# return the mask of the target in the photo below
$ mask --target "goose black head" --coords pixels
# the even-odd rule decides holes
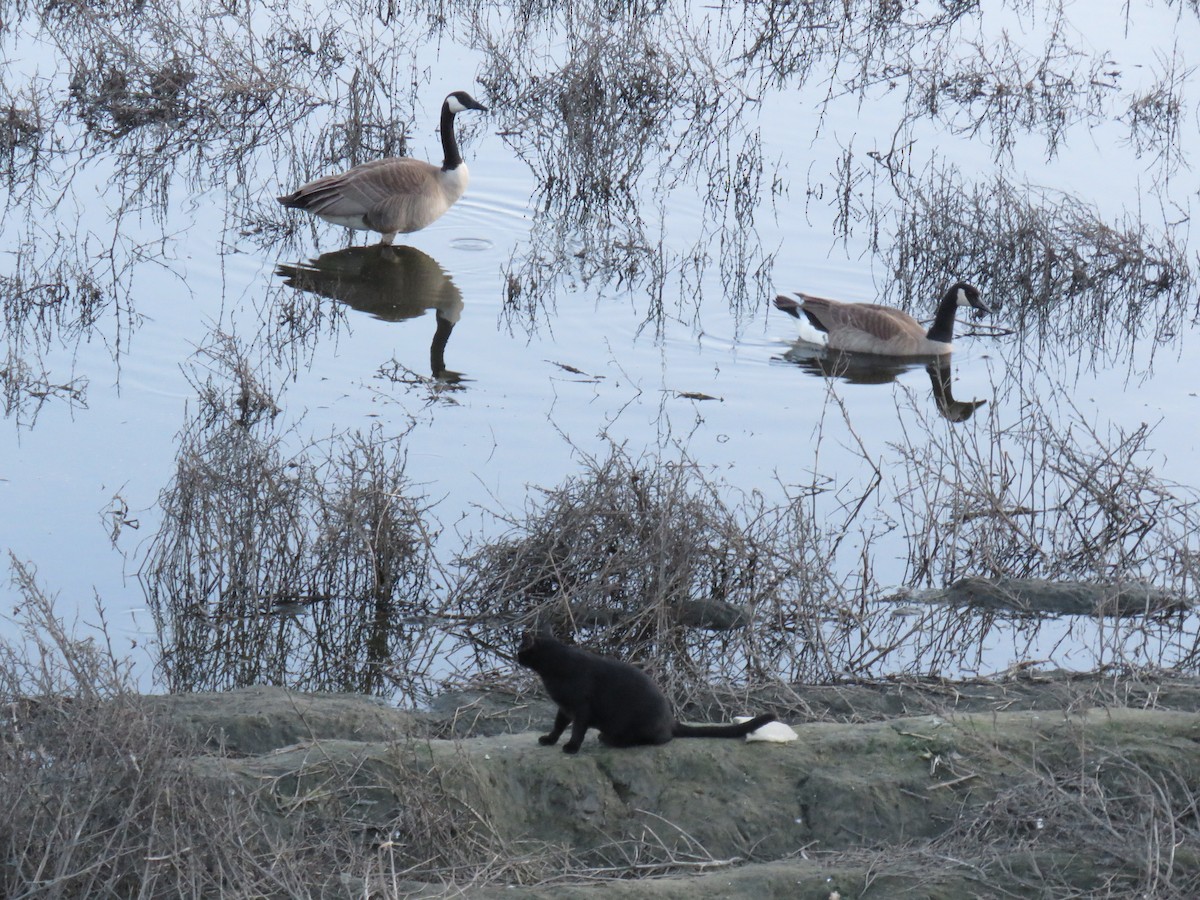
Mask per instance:
[[[992,312],[990,307],[983,303],[979,290],[971,284],[964,282],[957,282],[948,289],[947,294],[954,297],[958,307],[968,306],[986,313]]]
[[[474,99],[470,94],[464,91],[454,91],[446,97],[445,103],[452,113],[456,113],[468,110],[475,110],[487,112],[488,108]]]

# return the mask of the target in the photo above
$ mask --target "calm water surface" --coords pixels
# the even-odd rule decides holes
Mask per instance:
[[[78,330],[7,322],[10,360],[23,359],[56,386],[75,380],[80,394],[14,392],[0,437],[0,547],[34,566],[66,616],[92,622],[95,596],[101,597],[122,652],[131,647],[152,683],[156,634],[136,572],[161,519],[156,500],[175,472],[179,435],[197,408],[197,385],[221,368],[200,352],[220,334],[236,337],[277,396],[277,430],[292,429],[292,446],[375,425],[387,436],[406,432],[407,473],[434,505],[440,558],[506,529],[491,512],[520,513],[535,486],[553,487],[616,442],[633,454],[687,455],[722,483],[781,503],[817,482],[828,489],[815,506],[833,521],[883,473],[837,562],[853,582],[869,542],[875,586],[941,584],[914,578],[896,496],[910,479],[934,477],[908,466],[902,446],[935,463],[926,447],[993,446],[985,458],[1025,453],[1029,441],[1009,439],[1040,408],[1060,429],[1112,439],[1153,426],[1137,461],[1190,500],[1197,476],[1196,291],[1189,272],[1176,272],[1175,290],[1145,296],[1148,309],[1092,309],[1103,288],[1125,303],[1117,270],[1098,289],[1035,316],[1030,293],[984,251],[942,271],[944,243],[930,214],[927,234],[914,234],[903,212],[936,188],[935,172],[955,172],[962,208],[942,207],[949,229],[970,227],[973,191],[1003,179],[1048,217],[1076,202],[1101,226],[1132,233],[1195,268],[1188,216],[1198,187],[1191,154],[1198,141],[1192,49],[1200,44],[1200,19],[1185,6],[1112,3],[1068,9],[1054,72],[1073,72],[1083,111],[1011,125],[1011,144],[994,124],[970,122],[992,89],[985,83],[972,103],[943,93],[939,115],[912,117],[904,73],[886,71],[884,49],[866,88],[848,88],[857,60],[819,60],[807,76],[773,73],[769,53],[751,54],[765,9],[668,7],[645,28],[588,15],[523,26],[520,11],[448,12],[447,25],[386,23],[337,4],[292,12],[263,8],[252,41],[232,17],[208,23],[262,49],[283,20],[317,46],[326,24],[341,30],[347,50],[389,41],[374,97],[420,158],[440,159],[435,115],[446,92],[465,87],[493,108],[487,117],[459,116],[472,181],[466,197],[429,229],[397,240],[426,254],[461,294],[461,312],[443,352],[458,384],[400,383],[380,375],[395,364],[429,377],[435,312],[394,320],[290,289],[276,270],[373,238],[304,219],[273,201],[304,179],[345,165],[323,160],[330,128],[346,121],[347,80],[294,85],[325,101],[308,115],[267,120],[261,140],[198,137],[188,154],[122,175],[132,139],[102,140],[76,114],[57,118],[38,164],[15,149],[2,224],[0,275],[60,279],[85,270],[108,299],[98,321]],[[776,290],[899,303],[926,317],[938,291],[960,276],[979,283],[996,314],[963,323],[952,362],[954,398],[988,402],[965,422],[941,418],[923,366],[874,385],[817,375],[794,359],[795,322],[771,307]],[[630,32],[658,41],[655,65],[629,50],[597,64],[612,88],[642,59],[678,76],[644,87],[654,127],[629,125],[637,101],[621,108],[626,129],[593,158],[573,157],[572,131],[594,100],[581,93],[537,111],[528,102],[553,78],[568,82],[583,64],[575,45],[630,45]],[[36,95],[64,103],[85,42],[26,11],[4,26],[2,107],[32,108]],[[1057,20],[1040,6],[986,4],[916,59],[933,72],[969,62],[1006,33],[1031,78]],[[1023,656],[1085,669],[1111,657],[1087,624],[1074,623],[988,644],[978,667],[994,671]],[[1130,101],[1167,83],[1182,101],[1174,131],[1157,146],[1139,147],[1131,135]],[[606,166],[629,180],[605,202],[584,191]],[[135,17],[112,17],[104,27],[149,54]],[[320,320],[299,338],[280,323],[291,303]],[[1093,59],[1111,86],[1087,95]],[[702,125],[696,95],[706,92],[713,121]],[[894,255],[907,239],[921,251],[915,260]],[[896,147],[895,174],[876,161]],[[348,80],[354,58],[331,64]],[[113,540],[114,510],[128,508]],[[2,587],[7,610],[20,598]]]

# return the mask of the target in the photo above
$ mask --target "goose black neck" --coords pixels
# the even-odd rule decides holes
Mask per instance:
[[[457,168],[463,161],[458,148],[454,128],[455,113],[451,110],[448,102],[444,102],[441,110],[440,125],[441,139],[443,147],[444,157],[442,168],[445,171],[451,171]]]
[[[933,323],[927,332],[926,336],[929,340],[947,343],[952,341],[957,309],[957,296],[956,291],[952,289],[945,294],[940,303]]]

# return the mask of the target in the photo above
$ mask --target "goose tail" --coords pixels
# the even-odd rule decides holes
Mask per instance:
[[[801,319],[801,303],[795,299],[782,295],[778,295],[774,302],[776,308],[798,319]]]

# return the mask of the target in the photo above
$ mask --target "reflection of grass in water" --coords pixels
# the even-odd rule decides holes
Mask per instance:
[[[1156,236],[1136,217],[1112,225],[1101,220],[1095,209],[1069,196],[1018,189],[1003,181],[966,188],[954,172],[932,172],[923,184],[913,185],[912,202],[896,227],[897,239],[892,255],[903,286],[931,283],[956,264],[977,267],[998,293],[1025,339],[1038,341],[1038,354],[1082,355],[1093,365],[1131,355],[1140,339],[1150,336],[1156,344],[1170,342],[1197,310],[1188,307],[1193,280],[1187,256],[1171,230]]]
[[[1129,139],[1139,157],[1154,153],[1164,175],[1168,177],[1185,162],[1180,144],[1183,109],[1183,91],[1194,70],[1182,68],[1182,62],[1176,53],[1169,57],[1160,52],[1158,63],[1163,72],[1162,76],[1147,89],[1129,98],[1128,109],[1122,117],[1130,132]]]
[[[1049,158],[1064,151],[1067,129],[1078,122],[1093,125],[1124,118],[1137,153],[1154,152],[1168,174],[1180,164],[1178,110],[1185,76],[1177,59],[1162,60],[1163,77],[1147,91],[1123,93],[1124,67],[1103,52],[1085,51],[1076,47],[1074,18],[1085,14],[1062,3],[1008,3],[1016,15],[1030,19],[1029,35],[1041,34],[1041,46],[1019,46],[1007,32],[984,36],[985,11],[975,4],[943,4],[940,10],[856,0],[831,2],[753,4],[741,31],[745,60],[769,82],[798,89],[823,88],[816,96],[822,106],[857,97],[861,103],[883,90],[903,92],[903,110],[895,131],[893,150],[908,143],[911,125],[933,119],[959,134],[984,137],[996,160],[1010,156],[1022,134],[1041,134]]]
[[[279,410],[243,350],[231,339],[206,351],[213,372],[196,384],[201,403],[181,438],[175,477],[160,499],[165,522],[147,552],[140,574],[163,637],[165,674],[174,689],[197,690],[273,681],[304,687],[373,692],[396,689],[409,693],[422,671],[423,622],[430,613],[430,544],[420,500],[411,494],[398,441],[355,432],[331,440],[322,454],[312,447],[291,455],[272,423]],[[307,612],[302,619],[285,615],[298,609]]]
[[[1144,425],[1129,433],[1116,428],[1101,434],[1074,406],[1061,413],[1029,400],[1023,420],[997,432],[993,420],[985,416],[983,429],[947,430],[918,414],[903,440],[894,447],[900,463],[892,469],[903,528],[910,537],[908,584],[939,586],[968,575],[1097,581],[1142,580],[1160,585],[1179,597],[1194,597],[1198,575],[1196,550],[1191,546],[1197,532],[1195,491],[1162,481],[1156,474],[1150,442],[1154,428]]]
[[[764,187],[761,145],[739,122],[752,101],[738,84],[744,67],[786,61],[801,68],[830,53],[851,72],[830,88],[830,99],[903,73],[928,106],[954,105],[973,129],[1058,127],[1096,113],[1092,89],[1046,62],[1045,91],[1032,98],[1004,87],[1033,64],[1006,45],[995,51],[1012,65],[953,69],[935,83],[913,57],[944,60],[944,41],[972,10],[957,6],[931,19],[909,20],[901,7],[876,5],[843,27],[844,4],[758,5],[775,17],[744,33],[746,54],[727,59],[708,48],[677,8],[599,10],[579,4],[545,39],[567,43],[559,62],[532,51],[528,33],[509,25],[482,35],[490,54],[485,80],[517,135],[508,135],[538,176],[541,206],[533,244],[508,272],[509,305],[532,318],[550,309],[565,272],[587,284],[650,285],[649,316],[660,323],[669,312],[669,278],[678,276],[685,302],[695,301],[714,246],[730,303],[750,305],[769,263],[755,248],[753,220]],[[241,11],[224,19],[227,35],[163,2],[118,8],[59,7],[58,45],[71,65],[73,91],[65,100],[40,93],[6,97],[9,113],[0,147],[9,149],[13,178],[31,147],[58,125],[92,130],[75,152],[114,155],[123,176],[120,214],[165,209],[178,177],[202,188],[250,169],[257,154],[275,155],[298,174],[396,151],[404,141],[390,98],[404,96],[392,47],[365,46],[366,35],[294,21],[283,8],[267,12],[276,28],[260,42]],[[420,550],[404,565],[392,557],[379,569],[361,523],[411,532],[420,513],[358,506],[348,497],[406,495],[398,443],[382,451],[374,435],[345,436],[327,445],[327,454],[288,453],[257,404],[254,372],[245,371],[231,396],[209,403],[185,436],[178,481],[163,498],[173,528],[155,544],[163,605],[175,591],[199,604],[229,601],[255,638],[225,636],[236,681],[248,678],[258,664],[232,661],[270,638],[279,649],[273,667],[299,647],[315,647],[299,626],[262,619],[253,604],[315,597],[331,622],[375,622],[349,644],[379,648],[378,635],[399,633],[395,622],[363,610],[400,582],[424,588]],[[685,461],[589,464],[582,480],[550,490],[546,521],[606,498],[628,513],[635,533],[664,529],[681,537],[676,545],[622,545],[618,594],[634,618],[679,627],[683,600],[709,604],[698,616],[718,615],[717,599],[737,609],[769,609],[788,630],[765,649],[728,633],[675,643],[700,653],[699,664],[678,656],[663,665],[699,679],[726,642],[734,641],[753,667],[803,677],[887,663],[888,647],[866,648],[877,621],[862,606],[873,591],[869,551],[888,524],[869,520],[873,486],[847,502],[843,529],[864,522],[861,577],[836,579],[825,562],[842,535],[752,497],[733,507],[720,500],[726,489]],[[1180,329],[1191,270],[1170,236],[1154,240],[1137,221],[1113,226],[1070,197],[1042,202],[998,179],[971,191],[953,171],[910,178],[896,158],[871,167],[895,186],[900,209],[842,210],[847,231],[860,216],[880,235],[893,231],[894,290],[909,307],[944,288],[947,273],[979,281],[1002,298],[1027,335],[1045,334],[1050,351],[1129,347],[1141,333],[1163,338]],[[664,203],[673,192],[700,186],[705,236],[689,252],[675,253],[646,226],[646,195]],[[29,297],[27,329],[36,333],[53,307],[53,331],[96,321],[85,295],[60,304],[52,287],[37,295],[10,279],[8,295]],[[1131,127],[1152,147],[1152,113],[1178,109],[1179,68],[1164,63],[1163,85],[1134,102]],[[60,279],[107,298],[113,285],[64,258]],[[194,609],[179,619],[189,652],[206,646],[214,624]],[[284,310],[281,329],[313,340],[325,322],[295,306]],[[11,391],[11,404],[71,381],[48,376]],[[652,514],[638,511],[633,475],[662,494]],[[572,589],[589,592],[592,562],[571,562]],[[866,176],[849,155],[843,161],[847,189]],[[608,549],[579,537],[571,557]],[[337,683],[353,676],[332,667],[315,677]],[[1061,43],[1042,62],[1076,59]],[[36,372],[18,353],[8,373]],[[275,352],[299,352],[284,334]],[[432,612],[426,600],[400,618]],[[1055,113],[1057,99],[1081,108]],[[649,579],[656,566],[675,578]]]
[[[975,282],[997,309],[992,318],[1015,327],[1022,341],[1029,342],[1039,363],[1052,360],[1071,366],[1103,367],[1125,358],[1131,362],[1135,351],[1149,338],[1151,350],[1176,342],[1200,311],[1191,295],[1195,277],[1178,226],[1155,233],[1139,216],[1127,215],[1117,222],[1104,221],[1095,208],[1067,194],[1015,185],[1002,176],[975,183],[967,182],[957,168],[931,166],[920,176],[907,175],[908,163],[871,154],[865,166],[848,150],[839,165],[840,198],[877,193],[878,183],[886,180],[898,192],[897,205],[841,205],[837,225],[844,239],[864,228],[871,236],[875,251],[886,258],[893,277],[886,293],[890,302],[917,311],[955,278]]]
[[[20,33],[48,39],[59,51],[60,80],[52,90],[33,85],[10,95],[0,83],[0,161],[9,158],[8,178],[27,185],[37,173],[44,191],[52,190],[47,182],[70,180],[79,164],[100,158],[113,165],[108,198],[117,222],[150,209],[160,215],[185,192],[196,194],[237,185],[255,186],[263,170],[286,168],[278,183],[298,183],[332,167],[405,152],[407,114],[399,114],[394,105],[414,93],[410,73],[399,64],[404,38],[415,42],[420,36],[393,31],[386,46],[367,31],[338,27],[337,14],[356,20],[375,14],[356,3],[342,3],[328,22],[313,22],[294,9],[254,7],[222,8],[218,14],[186,4],[159,1],[127,5],[60,5],[44,19],[24,18],[15,25]],[[225,200],[239,222],[272,244],[280,238],[277,216],[258,207],[272,191],[269,185],[261,197],[254,190],[234,191]],[[37,151],[17,152],[37,139]]]
[[[915,424],[908,442],[894,448],[895,464],[863,458],[877,477],[858,493],[853,485],[812,482],[790,506],[774,507],[754,495],[729,506],[730,488],[686,460],[630,459],[618,450],[605,460],[588,460],[586,473],[549,491],[521,517],[504,515],[512,530],[466,555],[456,606],[467,616],[474,645],[506,647],[524,624],[539,618],[584,635],[589,644],[642,660],[681,698],[702,690],[704,682],[775,678],[822,681],[849,673],[945,673],[993,666],[999,641],[1011,641],[1015,660],[1037,644],[1042,625],[1029,619],[1017,629],[1011,616],[941,608],[921,610],[914,618],[897,617],[895,607],[873,602],[884,593],[872,570],[895,549],[894,529],[901,527],[909,560],[908,584],[943,584],[966,575],[1150,581],[1185,599],[1196,596],[1195,497],[1157,479],[1143,462],[1147,435],[1117,436],[1116,444],[1046,416],[1019,434],[963,433],[936,419]],[[1191,651],[1179,643],[1189,618],[1124,619],[1096,644],[1085,628],[1067,635],[1099,664],[1170,665]],[[1032,518],[1016,510],[1039,502]],[[1031,466],[1012,469],[1012,460],[1028,458]],[[899,522],[892,504],[893,490],[900,498]],[[1034,445],[1015,451],[1013,439]],[[994,459],[1010,461],[997,471]]]
[[[273,423],[279,408],[240,346],[228,340],[206,351],[211,374],[195,381],[200,403],[181,440],[176,476],[160,498],[164,521],[139,570],[164,640],[163,668],[173,688],[191,690],[273,681],[292,685],[423,696],[444,678],[471,680],[508,661],[521,629],[538,618],[648,667],[680,703],[703,693],[713,681],[735,684],[836,680],[848,674],[945,674],[1019,662],[1038,650],[1045,621],[935,606],[900,616],[874,572],[907,553],[906,585],[939,587],[965,576],[1147,581],[1187,600],[1196,594],[1195,497],[1156,478],[1145,459],[1149,431],[1102,436],[1076,419],[1039,415],[1005,433],[951,424],[923,397],[902,440],[881,458],[854,439],[866,482],[811,475],[783,505],[740,493],[687,458],[649,454],[636,460],[617,447],[603,460],[585,457],[581,474],[540,490],[523,513],[496,513],[510,530],[495,538],[470,538],[454,572],[442,573],[423,503],[405,479],[402,440],[352,432],[291,454]],[[1184,616],[1126,619],[1097,633],[1053,622],[1050,632],[1099,664],[1170,665],[1199,650],[1186,644]],[[1001,642],[1011,642],[1011,658],[999,658]],[[847,417],[834,394],[831,412]]]
[[[752,101],[715,54],[702,27],[687,16],[661,10],[652,15],[613,16],[605,10],[590,10],[558,34],[500,29],[489,35],[489,65],[481,77],[498,109],[505,111],[506,137],[539,178],[530,246],[517,250],[507,272],[507,312],[529,327],[555,308],[558,297],[576,283],[611,287],[647,296],[646,323],[660,329],[677,301],[681,318],[697,317],[704,272],[713,264],[719,268],[725,300],[737,312],[756,310],[770,266],[756,239],[754,221],[763,192],[761,142],[740,120]],[[660,221],[676,197],[687,195],[689,204],[701,200],[702,221],[688,224],[688,237],[694,244],[680,252],[660,232]],[[669,286],[672,277],[680,279],[679,292]]]
[[[648,663],[663,683],[682,693],[713,677],[756,677],[770,677],[782,667],[811,674],[818,666],[803,633],[806,625],[798,615],[777,623],[782,630],[769,634],[750,626],[797,602],[789,593],[801,591],[795,566],[805,547],[789,540],[798,524],[785,509],[769,509],[755,496],[734,507],[721,498],[726,486],[711,481],[690,460],[632,459],[617,448],[604,460],[588,459],[583,473],[544,493],[523,519],[505,517],[513,529],[506,537],[481,545],[461,561],[464,576],[457,589],[455,607],[463,613],[474,641],[508,650],[523,626],[536,618],[591,635],[591,645]]]
[[[31,170],[44,148],[43,143],[46,137],[46,125],[41,119],[44,112],[43,103],[36,99],[35,88],[28,88],[30,96],[22,97],[8,97],[6,102],[0,106],[0,172],[11,194],[18,192],[18,187],[29,187]],[[23,176],[18,179],[18,171]]]
[[[1062,5],[1018,4],[1016,12],[1048,22],[1043,45],[1027,52],[1006,39],[986,44],[974,34],[983,16],[971,3],[929,11],[878,3],[768,3],[701,13],[685,4],[519,6],[510,18],[485,16],[476,8],[406,6],[406,26],[399,29],[400,7],[340,0],[320,22],[286,7],[221,9],[219,17],[167,0],[132,4],[58,4],[40,20],[21,4],[7,28],[51,37],[63,68],[59,79],[0,86],[0,165],[36,218],[78,168],[96,159],[112,164],[114,243],[121,258],[142,259],[162,253],[129,224],[162,218],[162,239],[171,233],[163,214],[181,195],[218,189],[243,240],[275,248],[305,226],[281,222],[265,190],[224,191],[274,167],[277,183],[294,184],[341,166],[404,151],[410,121],[427,117],[397,48],[443,29],[470,26],[487,52],[482,79],[505,118],[506,136],[539,178],[531,244],[518,250],[508,268],[506,312],[534,328],[573,285],[603,286],[644,298],[646,325],[660,329],[671,316],[697,324],[708,273],[718,272],[722,298],[738,316],[755,313],[770,289],[773,253],[762,249],[754,226],[765,195],[778,196],[784,185],[764,169],[764,149],[747,116],[759,108],[745,85],[759,71],[781,87],[813,96],[814,72],[826,72],[824,102],[847,101],[894,83],[905,95],[887,176],[898,173],[911,124],[931,117],[968,134],[988,135],[1000,155],[1025,132],[1043,133],[1053,154],[1073,122],[1125,121],[1134,149],[1178,165],[1182,91],[1190,76],[1177,58],[1161,57],[1153,84],[1128,96],[1103,54],[1085,55],[1072,47]],[[687,247],[659,226],[680,191],[699,191],[703,212]],[[72,395],[69,377],[49,375],[21,389],[25,376],[9,379],[11,399]],[[937,263],[985,271],[996,248],[976,241]],[[872,192],[877,209],[838,211],[843,231],[856,216],[887,224],[891,193]],[[1018,260],[994,279],[1036,280],[1035,261]],[[1121,275],[1085,254],[1086,285]],[[337,27],[337,19],[385,22],[390,41],[378,42],[370,28]],[[938,271],[936,288],[901,275],[905,296],[939,289],[946,275]],[[900,186],[899,206],[933,211],[913,189]],[[893,234],[930,237],[902,213]],[[37,372],[38,360],[18,354],[9,372]],[[1056,263],[1069,256],[1071,234],[1055,235]],[[1184,270],[1172,259],[1160,277],[1185,281]],[[1112,298],[1138,314],[1146,304],[1133,296]],[[1107,226],[1113,233],[1138,232],[1139,222]],[[103,293],[120,293],[120,284],[99,284]],[[1083,207],[1066,197],[1052,205]]]
[[[1101,56],[1090,57],[1067,45],[1060,6],[1056,23],[1045,39],[1041,52],[1031,54],[1015,44],[1007,34],[985,44],[968,42],[952,49],[946,45],[909,72],[908,118],[912,121],[933,117],[945,122],[953,132],[971,135],[989,135],[993,156],[1011,155],[1021,133],[1040,133],[1046,141],[1046,156],[1052,158],[1061,150],[1067,128],[1081,122],[1094,124],[1111,116],[1105,101],[1115,93],[1117,73],[1111,60]]]
[[[74,348],[94,338],[98,332],[115,335],[115,354],[128,331],[137,326],[138,318],[128,307],[123,280],[128,277],[130,265],[118,265],[114,256],[96,259],[96,243],[87,237],[59,241],[44,248],[39,227],[34,226],[11,245],[11,272],[0,275],[0,307],[3,317],[3,355],[0,359],[0,396],[5,416],[32,428],[42,407],[53,399],[86,408],[88,377],[54,370],[59,360],[50,361],[59,347]]]
[[[213,188],[249,237],[274,245],[281,236],[278,216],[257,214],[258,193],[228,188],[249,182],[263,159],[286,161],[306,172],[326,168],[328,161],[403,152],[403,126],[391,106],[404,93],[385,81],[398,78],[394,63],[378,65],[379,55],[395,56],[394,42],[361,53],[334,27],[312,29],[283,10],[222,9],[220,16],[164,1],[132,4],[59,4],[39,19],[22,9],[5,25],[58,48],[58,76],[12,85],[0,79],[0,176],[12,189],[2,214],[5,235],[21,236],[12,272],[0,276],[8,346],[2,377],[6,414],[29,420],[49,398],[84,403],[84,379],[48,371],[43,349],[56,341],[68,345],[101,335],[116,356],[127,344],[126,330],[137,324],[137,311],[128,305],[133,270],[170,254],[179,227],[165,213],[186,192],[198,195]],[[99,219],[89,217],[73,235],[64,223],[75,176],[91,164],[110,172]],[[110,218],[111,236],[94,234],[105,214]],[[320,140],[306,140],[296,129],[320,129]],[[331,121],[317,113],[336,108],[341,117]],[[348,58],[360,67],[341,79]],[[261,16],[276,19],[277,29],[265,28]],[[58,224],[58,232],[46,235],[46,220]],[[116,325],[101,312],[116,309]],[[296,147],[310,147],[308,159]]]

